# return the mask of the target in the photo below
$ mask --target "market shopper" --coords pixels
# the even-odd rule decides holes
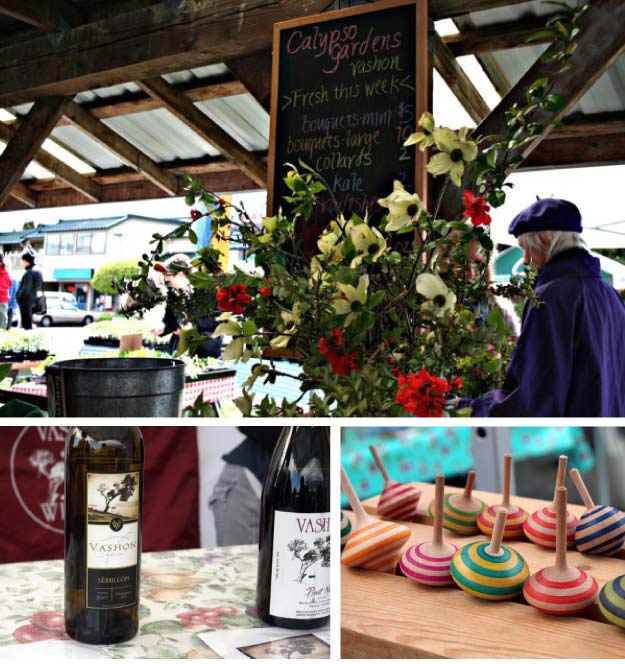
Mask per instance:
[[[16,296],[19,284],[17,280],[12,277],[9,295],[7,317],[7,322],[6,329],[9,330],[11,329],[13,322],[18,305]]]
[[[599,260],[590,255],[581,237],[582,225],[581,215],[575,204],[559,199],[541,199],[513,218],[508,231],[515,236],[525,253],[525,261],[538,270],[535,292],[541,303],[537,306],[525,305],[521,332],[501,389],[492,390],[473,400],[461,400],[459,406],[473,406],[472,416],[585,417],[625,417],[625,354],[622,349],[625,336],[625,306],[615,290],[602,279]]]
[[[16,294],[16,298],[19,305],[21,320],[21,326],[25,329],[32,329],[32,318],[33,310],[38,296],[42,293],[43,287],[43,279],[41,273],[34,269],[35,256],[26,250],[21,257],[25,271]]]
[[[200,358],[219,358],[221,354],[221,340],[209,338],[216,328],[218,324],[210,309],[209,303],[207,303],[205,316],[199,317],[196,321],[195,326],[198,334],[207,338],[197,346],[191,349],[191,354]],[[183,254],[176,254],[166,261],[164,265],[165,282],[169,288],[182,292],[186,292],[191,296],[193,290],[188,277],[192,267],[189,258]],[[171,334],[169,349],[170,354],[175,354],[178,348],[182,327],[168,297],[165,310],[161,335]],[[202,293],[195,292],[195,297],[201,297]]]
[[[0,252],[0,330],[6,329],[8,317],[8,308],[10,297],[10,292],[12,280],[4,263],[4,255]]]
[[[215,486],[209,503],[214,515],[217,546],[225,546],[257,543],[260,514],[260,503],[263,478],[282,429],[278,427],[262,426],[264,427],[237,427],[245,437],[237,447],[222,457],[225,465]]]

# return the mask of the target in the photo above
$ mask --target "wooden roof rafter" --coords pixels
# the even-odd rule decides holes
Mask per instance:
[[[483,136],[496,136],[504,130],[503,121],[503,112],[517,102],[523,104],[526,100],[526,91],[533,82],[546,75],[550,76],[554,84],[554,90],[563,92],[566,96],[567,102],[565,106],[553,119],[562,119],[575,107],[581,98],[599,78],[625,51],[625,4],[620,0],[593,0],[583,19],[583,28],[572,58],[573,68],[554,76],[550,72],[550,64],[539,59],[491,112],[475,129],[475,134]],[[454,190],[448,187],[443,193],[440,208],[443,214],[452,218],[461,212]],[[517,152],[525,157],[531,155],[538,147],[554,130],[554,126],[547,126],[544,133]]]

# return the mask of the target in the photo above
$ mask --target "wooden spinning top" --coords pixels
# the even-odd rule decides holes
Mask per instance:
[[[543,508],[532,513],[524,523],[523,528],[525,534],[529,540],[541,546],[552,549],[556,548],[556,502],[558,488],[564,485],[568,457],[562,454],[559,458],[557,475],[553,501],[551,505]],[[571,547],[574,543],[575,530],[578,522],[576,517],[567,511],[566,513],[567,545]]]
[[[341,522],[340,527],[341,543],[341,547],[343,547],[347,541],[351,532],[352,528],[351,522],[346,514],[341,511]]]
[[[507,518],[503,535],[504,540],[522,539],[523,535],[523,526],[528,516],[527,512],[519,506],[513,505],[510,501],[510,490],[512,463],[512,455],[508,453],[504,455],[504,479],[502,501],[500,504],[486,508],[479,517],[477,523],[480,531],[489,536],[492,534],[497,512],[497,508],[502,508],[506,510]]]
[[[478,533],[479,529],[477,525],[477,520],[479,516],[487,507],[485,503],[479,499],[472,496],[472,491],[476,473],[472,469],[468,474],[467,479],[463,493],[445,494],[443,502],[443,527],[460,534],[467,535]],[[430,503],[428,511],[432,518],[436,519],[436,510],[435,499]]]
[[[361,567],[394,574],[399,559],[402,546],[409,538],[411,533],[408,527],[391,522],[374,519],[366,513],[351,484],[343,468],[341,467],[342,488],[348,498],[354,513],[356,523],[346,543],[341,556],[341,563],[349,567]]]
[[[443,535],[443,503],[445,483],[444,475],[438,474],[436,478],[435,499],[436,507],[435,511],[433,537],[432,541],[421,543],[408,548],[401,556],[399,565],[402,572],[408,577],[418,582],[426,585],[437,586],[453,585],[450,569],[451,560],[458,547],[451,543],[444,542]]]
[[[580,518],[575,533],[575,544],[579,552],[610,556],[616,555],[620,550],[625,540],[625,514],[613,507],[609,506],[595,505],[577,469],[571,469],[570,475],[582,499],[587,510]]]
[[[504,600],[513,597],[521,592],[524,584],[529,576],[529,568],[522,556],[513,548],[502,544],[503,534],[507,517],[505,508],[497,508],[491,542],[476,542],[466,545],[454,555],[451,565],[451,572],[453,579],[460,588],[477,597],[488,600]]]
[[[601,590],[599,597],[599,607],[603,615],[611,622],[625,629],[625,575],[616,578],[608,582]]]
[[[557,525],[556,540],[556,559],[554,565],[542,569],[528,579],[523,589],[524,597],[530,605],[539,610],[553,615],[568,615],[580,612],[590,606],[595,602],[599,589],[596,580],[582,569],[567,564],[567,488],[559,487],[556,492],[556,521]]]
[[[384,488],[380,496],[377,507],[378,514],[390,520],[405,521],[412,520],[416,513],[421,491],[407,484],[403,484],[392,480],[389,476],[384,465],[381,460],[375,447],[372,444],[369,448],[374,458],[376,465],[380,471],[384,479]]]

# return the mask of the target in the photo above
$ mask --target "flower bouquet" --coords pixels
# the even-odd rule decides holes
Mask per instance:
[[[504,204],[507,174],[522,161],[519,149],[557,121],[549,118],[564,108],[565,98],[554,91],[551,79],[544,77],[529,86],[526,105],[515,104],[505,115],[505,132],[500,136],[474,136],[467,127],[455,130],[437,125],[429,112],[421,116],[418,129],[405,143],[429,153],[428,170],[431,175],[447,179],[442,189],[452,186],[463,206],[460,218],[443,219],[436,204],[427,210],[418,194],[408,191],[399,180],[378,204],[385,212],[379,225],[353,213],[348,219],[338,212],[319,236],[313,256],[302,249],[297,229],[309,220],[320,192],[329,190],[321,177],[305,164],[287,164],[288,212],[265,218],[260,228],[241,206],[229,204],[186,175],[187,203],[193,207],[190,220],[166,236],[154,235],[155,250],[140,262],[141,273],[132,281],[119,284],[120,292],[130,292],[136,307],[153,305],[154,297],[149,284],[151,269],[159,262],[166,237],[186,237],[196,244],[194,221],[207,215],[217,237],[244,242],[255,264],[254,272],[223,273],[219,267],[219,252],[211,247],[200,250],[189,278],[195,293],[207,293],[216,300],[220,323],[212,335],[227,340],[222,359],[251,364],[251,372],[236,403],[244,415],[422,416],[469,415],[469,410],[456,409],[457,397],[472,397],[501,384],[514,342],[497,298],[529,298],[533,304],[532,275],[515,279],[506,287],[493,287],[488,275],[493,244],[489,234],[490,209]],[[556,57],[551,57],[554,74],[568,67],[579,30],[573,27],[584,10],[583,6],[563,12],[555,39],[561,43]],[[269,396],[255,397],[255,385],[281,379],[298,381],[298,397],[279,401]],[[201,315],[186,298],[179,303],[179,314],[192,323]],[[297,377],[280,369],[279,355],[298,364]],[[203,340],[193,328],[181,342],[182,350]]]

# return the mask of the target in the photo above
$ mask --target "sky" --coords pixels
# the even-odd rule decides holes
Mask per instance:
[[[584,227],[588,228],[607,223],[622,222],[622,233],[584,232],[586,239],[591,247],[625,247],[625,218],[620,191],[625,179],[625,165],[513,173],[509,180],[515,187],[508,192],[506,204],[492,212],[493,221],[491,232],[496,243],[515,244],[514,238],[507,234],[507,225],[516,214],[539,197],[559,197],[575,202],[581,210]],[[182,197],[88,205],[0,213],[0,232],[21,229],[25,222],[54,223],[60,219],[76,219],[133,214],[158,217],[187,217],[189,210]],[[454,128],[476,125],[435,71],[433,108],[436,124]],[[498,103],[499,97],[477,60],[471,55],[457,59],[491,108]],[[235,198],[243,200],[247,209],[257,218],[263,217],[266,197],[263,192],[237,194]],[[440,21],[435,25],[440,35],[457,31],[451,21]]]

